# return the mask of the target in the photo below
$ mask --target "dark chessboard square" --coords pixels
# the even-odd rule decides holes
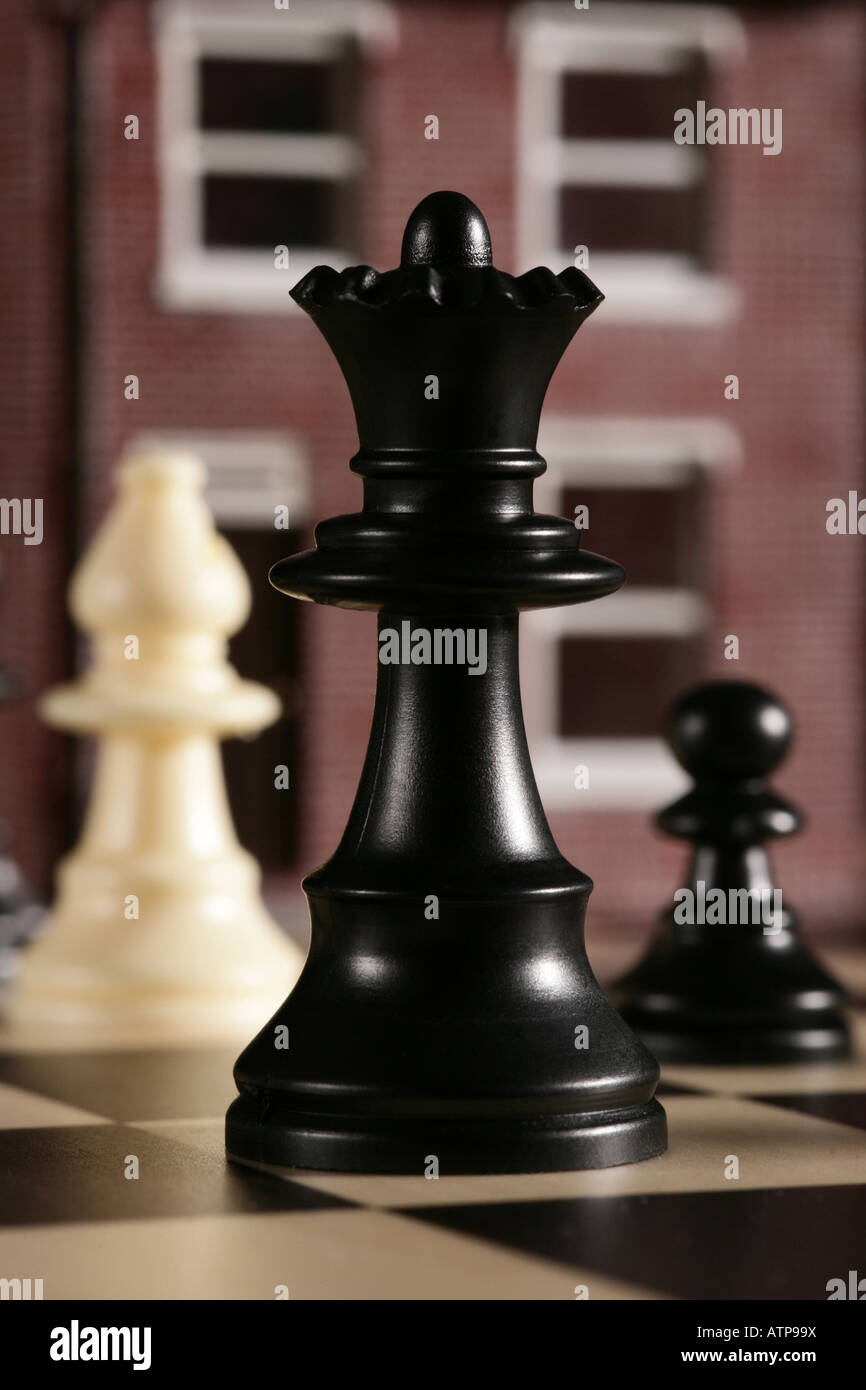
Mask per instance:
[[[222,1150],[204,1151],[143,1130],[111,1125],[0,1131],[0,1226],[40,1225],[45,1224],[325,1209],[346,1206],[345,1201],[280,1178],[227,1164]],[[138,1178],[126,1177],[132,1155],[138,1160]]]
[[[402,1215],[539,1256],[682,1299],[701,1300],[825,1300],[827,1282],[863,1265],[863,1232],[866,1227],[866,1187],[834,1187],[679,1193],[617,1198],[589,1198],[405,1210]]]
[[[103,1053],[60,1054],[56,1053],[0,1055],[0,1081],[114,1120],[191,1119],[221,1116],[233,1093],[232,1070],[237,1048],[216,1047]]]
[[[866,1130],[866,1092],[817,1092],[815,1093],[751,1095],[750,1099],[796,1111],[800,1113]]]

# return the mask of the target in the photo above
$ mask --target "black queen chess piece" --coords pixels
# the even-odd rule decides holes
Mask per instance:
[[[353,809],[336,854],[304,881],[312,918],[311,954],[292,994],[235,1064],[238,1096],[226,1115],[229,1156],[278,1166],[417,1174],[434,1155],[443,1174],[601,1168],[653,1157],[666,1148],[665,1114],[655,1097],[658,1064],[611,1007],[592,974],[583,945],[583,919],[592,881],[561,857],[547,824],[531,769],[521,711],[517,648],[519,611],[596,599],[615,591],[626,578],[620,566],[580,549],[580,533],[566,520],[533,513],[532,484],[546,466],[535,450],[540,410],[549,379],[568,342],[603,297],[580,269],[536,269],[516,279],[493,268],[488,226],[475,205],[458,193],[437,192],[423,200],[408,220],[399,268],[380,275],[369,267],[313,269],[291,292],[324,334],[348,382],[361,446],[350,467],[364,479],[364,511],[323,522],[316,529],[317,548],[285,559],[270,572],[273,585],[292,597],[378,612],[382,651],[370,742]]]
[[[818,964],[799,935],[797,918],[774,883],[765,841],[795,833],[801,826],[800,812],[766,786],[766,779],[788,752],[793,732],[792,716],[778,698],[761,687],[743,682],[715,681],[690,689],[676,702],[667,719],[666,737],[675,757],[696,782],[693,789],[657,816],[661,830],[694,843],[687,886],[677,891],[646,957],[610,993],[624,1016],[662,1062],[722,1064],[765,1064],[845,1057],[851,1050],[842,989]]]

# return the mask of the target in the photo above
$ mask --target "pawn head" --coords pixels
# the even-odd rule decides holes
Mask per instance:
[[[781,762],[790,745],[793,729],[790,713],[777,697],[761,687],[743,682],[718,681],[703,684],[688,691],[676,702],[669,714],[665,732],[668,743],[679,762],[696,780],[735,780],[765,777]]]

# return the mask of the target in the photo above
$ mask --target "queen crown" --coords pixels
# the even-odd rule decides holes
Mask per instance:
[[[411,214],[404,234],[400,268],[381,274],[364,265],[338,272],[324,265],[312,270],[291,293],[313,319],[335,354],[350,390],[361,446],[350,467],[364,478],[364,511],[327,520],[316,528],[317,549],[284,559],[270,572],[273,585],[292,596],[346,607],[380,609],[410,597],[423,606],[438,603],[457,592],[472,596],[480,607],[503,611],[579,602],[612,593],[626,578],[620,566],[580,549],[580,533],[565,519],[534,514],[531,487],[546,465],[536,451],[539,416],[549,380],[573,334],[604,297],[581,270],[569,267],[558,276],[541,267],[515,278],[493,267],[489,230],[478,208],[461,193],[439,192],[427,196]]]
[[[403,238],[400,268],[380,274],[364,264],[338,272],[324,265],[313,269],[291,292],[296,302],[310,314],[334,351],[348,384],[363,449],[535,448],[541,406],[550,377],[573,334],[604,298],[586,275],[572,267],[557,275],[541,267],[516,278],[493,267],[489,228],[477,207],[460,193],[438,192],[427,196],[411,214]],[[438,402],[424,396],[424,382],[432,376],[438,381]]]

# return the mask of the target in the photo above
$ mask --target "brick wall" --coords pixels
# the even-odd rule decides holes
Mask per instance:
[[[65,432],[68,381],[65,369],[65,269],[66,203],[63,176],[66,141],[63,37],[60,30],[36,22],[31,0],[5,0],[0,51],[0,165],[3,171],[3,209],[0,218],[0,298],[3,326],[0,341],[0,497],[43,499],[44,537],[42,545],[25,545],[21,536],[0,536],[0,664],[19,680],[20,698],[0,708],[0,815],[11,835],[12,849],[35,890],[47,891],[51,868],[67,837],[65,810],[69,780],[69,750],[66,741],[48,731],[33,715],[33,695],[67,674],[72,652],[63,601],[69,549],[68,462]]]
[[[792,704],[800,726],[797,748],[777,783],[811,815],[807,832],[777,853],[784,888],[812,929],[863,919],[862,541],[825,534],[825,500],[862,485],[860,395],[863,340],[863,13],[856,6],[828,5],[781,11],[743,9],[749,51],[719,94],[719,104],[784,108],[784,152],[773,160],[751,147],[714,148],[716,258],[745,296],[743,317],[724,328],[606,326],[603,307],[577,338],[552,384],[547,405],[558,413],[717,416],[740,431],[745,459],[739,474],[714,483],[711,524],[715,603],[712,672],[770,683]],[[127,438],[143,429],[288,428],[307,437],[314,462],[314,519],[357,508],[361,484],[346,468],[357,442],[347,396],[330,353],[305,316],[163,313],[152,295],[157,239],[154,61],[148,7],[137,0],[113,0],[96,21],[90,41],[87,119],[90,313],[87,354],[89,469],[85,482],[88,531],[105,508],[111,469]],[[363,259],[383,269],[397,263],[405,215],[426,192],[457,187],[477,201],[491,222],[497,264],[512,267],[514,221],[514,68],[504,40],[508,5],[400,4],[400,47],[366,65],[363,118],[368,156],[358,241]],[[304,760],[291,781],[303,808],[301,845],[281,882],[287,887],[335,847],[354,793],[370,719],[376,662],[372,617],[322,608],[304,610]],[[597,883],[592,913],[613,925],[647,924],[678,882],[682,851],[654,834],[642,812],[552,816],[560,845]],[[14,184],[29,228],[3,228],[24,271],[10,288],[37,341],[53,342],[49,295],[57,277],[37,270],[40,214],[32,195],[36,175],[50,190],[58,156],[21,124],[7,86],[3,139],[15,128],[32,185]],[[28,863],[42,863],[49,850],[40,837],[50,798],[46,737],[18,715],[19,762],[28,805],[11,807]],[[24,72],[12,63],[10,77],[49,120],[52,44],[41,38],[39,65]],[[20,390],[13,415],[28,457],[53,458],[44,417]],[[39,596],[58,563],[45,545],[27,602],[35,622],[57,622]],[[30,665],[30,678],[45,683],[58,663],[41,635]],[[722,661],[722,638],[733,631],[741,638],[740,663]],[[140,142],[123,140],[122,117],[133,111],[142,121]],[[141,400],[123,400],[123,376],[132,371],[141,378]],[[730,371],[740,376],[740,401],[723,401],[723,378]],[[440,140],[423,139],[424,116],[439,116]],[[9,581],[2,609],[9,624]]]

